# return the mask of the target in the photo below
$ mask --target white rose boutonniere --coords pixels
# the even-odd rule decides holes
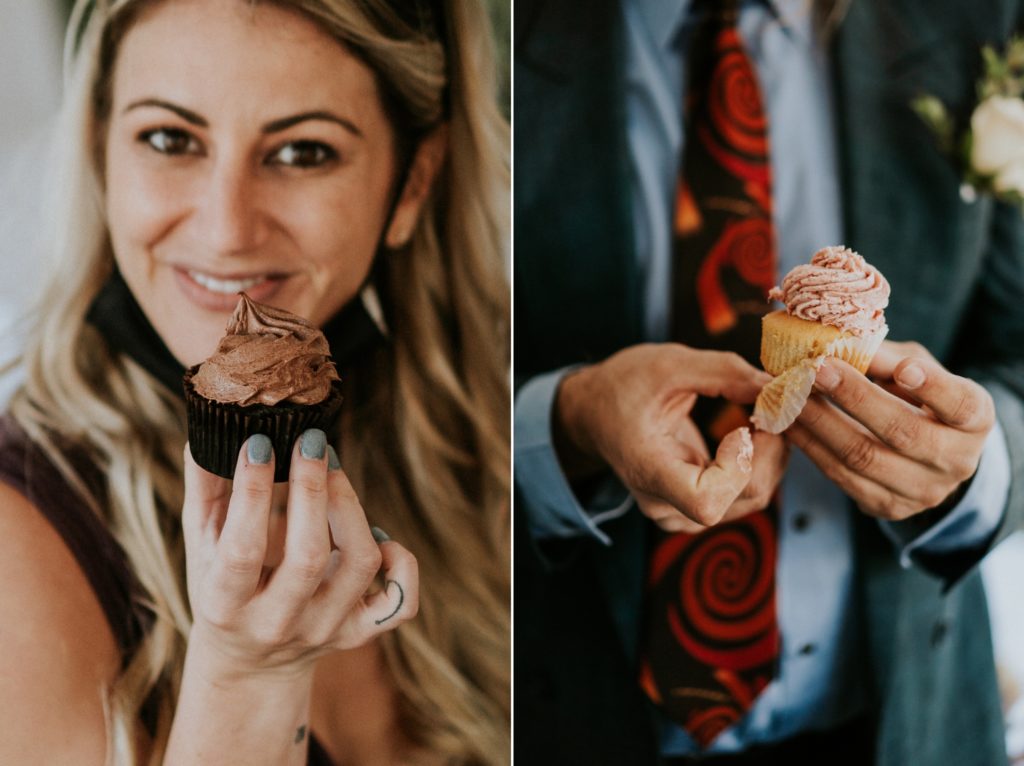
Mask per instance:
[[[1008,44],[1005,54],[1001,55],[992,48],[987,46],[982,50],[985,72],[978,84],[978,103],[971,116],[969,124],[958,131],[954,120],[943,103],[933,96],[925,95],[914,100],[912,107],[932,129],[942,150],[952,155],[955,161],[963,166],[964,182],[961,187],[961,196],[967,201],[973,201],[979,191],[990,193],[1004,201],[1019,205],[1024,212],[1024,38],[1014,38]]]
[[[973,167],[977,172],[991,178],[995,191],[1024,193],[1024,99],[1004,96],[991,96],[979,104],[971,118],[972,143],[970,160]]]

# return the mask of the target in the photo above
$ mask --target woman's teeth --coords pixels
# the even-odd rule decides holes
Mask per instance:
[[[211,291],[226,294],[234,294],[251,288],[266,281],[268,277],[264,275],[250,278],[233,280],[215,278],[198,272],[188,271],[190,278],[205,288]]]

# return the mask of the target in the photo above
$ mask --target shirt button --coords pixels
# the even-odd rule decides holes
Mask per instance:
[[[793,520],[793,526],[796,531],[800,532],[806,530],[810,523],[810,519],[807,513],[798,513]]]
[[[946,635],[948,628],[946,621],[941,618],[934,623],[931,635],[931,646],[936,647],[942,642]]]
[[[812,654],[816,651],[816,646],[812,643],[807,643],[800,647],[799,654],[803,656],[808,656]]]

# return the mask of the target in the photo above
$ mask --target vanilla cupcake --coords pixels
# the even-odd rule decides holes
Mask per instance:
[[[864,373],[888,332],[884,316],[890,292],[887,280],[857,253],[844,247],[825,247],[815,253],[809,264],[796,267],[783,279],[782,285],[771,290],[768,297],[785,303],[785,309],[767,314],[762,321],[761,361],[766,371],[778,377],[758,397],[753,422],[759,429],[778,434],[795,420],[809,395],[816,370],[826,357],[837,357]]]
[[[240,449],[249,436],[259,433],[270,437],[275,453],[275,481],[287,481],[293,444],[305,429],[316,428],[331,432],[341,406],[341,385],[325,336],[305,319],[283,310],[256,303],[243,293],[216,351],[209,359],[185,372],[184,382],[190,450],[198,465],[224,478],[232,478]]]

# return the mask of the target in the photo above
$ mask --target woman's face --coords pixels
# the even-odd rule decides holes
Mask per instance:
[[[117,264],[146,314],[179,361],[192,366],[213,352],[242,290],[255,300],[296,312],[320,326],[355,294],[366,276],[385,223],[396,167],[393,137],[371,70],[306,17],[270,4],[251,5],[240,0],[166,0],[144,13],[122,40],[113,81],[112,104],[105,145],[105,181],[108,223]],[[404,208],[389,231],[389,240],[409,234],[392,230],[411,215]]]

